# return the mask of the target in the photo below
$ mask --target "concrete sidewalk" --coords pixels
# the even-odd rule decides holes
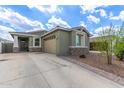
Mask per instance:
[[[61,58],[51,54],[43,53],[11,53],[9,54],[0,54],[0,60],[1,58],[0,65],[0,87],[9,87],[16,88],[14,87],[22,88],[26,88],[24,87],[31,88],[29,87],[38,88],[42,88],[53,87],[58,88],[56,87],[63,88],[74,88],[96,87],[124,87],[120,85],[101,76],[96,74],[91,71],[85,69],[80,66],[79,66]]]

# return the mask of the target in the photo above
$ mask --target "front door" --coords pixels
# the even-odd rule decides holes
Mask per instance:
[[[28,51],[28,38],[21,38],[19,39],[20,51]]]

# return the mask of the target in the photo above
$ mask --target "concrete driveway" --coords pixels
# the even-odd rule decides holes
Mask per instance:
[[[55,88],[59,87],[61,88],[68,87],[70,88],[75,87],[79,88],[82,87],[122,87],[122,86],[118,84],[94,73],[79,66],[54,55],[45,53],[12,53],[8,54],[0,54],[0,87],[17,87],[21,88],[21,87],[25,88],[26,87],[41,88],[46,87],[44,88],[51,87],[55,87]]]

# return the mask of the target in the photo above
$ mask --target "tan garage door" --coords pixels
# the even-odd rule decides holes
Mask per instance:
[[[55,55],[56,51],[56,39],[48,39],[50,40],[45,40],[44,43],[44,51],[48,53],[54,53]]]

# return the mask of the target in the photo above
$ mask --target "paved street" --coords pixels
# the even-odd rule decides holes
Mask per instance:
[[[79,66],[54,55],[45,53],[11,53],[9,54],[0,54],[0,87],[9,87],[16,88],[14,87],[23,88],[31,88],[29,87],[38,88],[45,88],[49,87],[58,88],[56,87],[63,88],[78,88],[83,87],[81,88],[92,87],[122,87],[122,86],[118,84],[103,77],[96,74],[91,71],[85,69]]]

